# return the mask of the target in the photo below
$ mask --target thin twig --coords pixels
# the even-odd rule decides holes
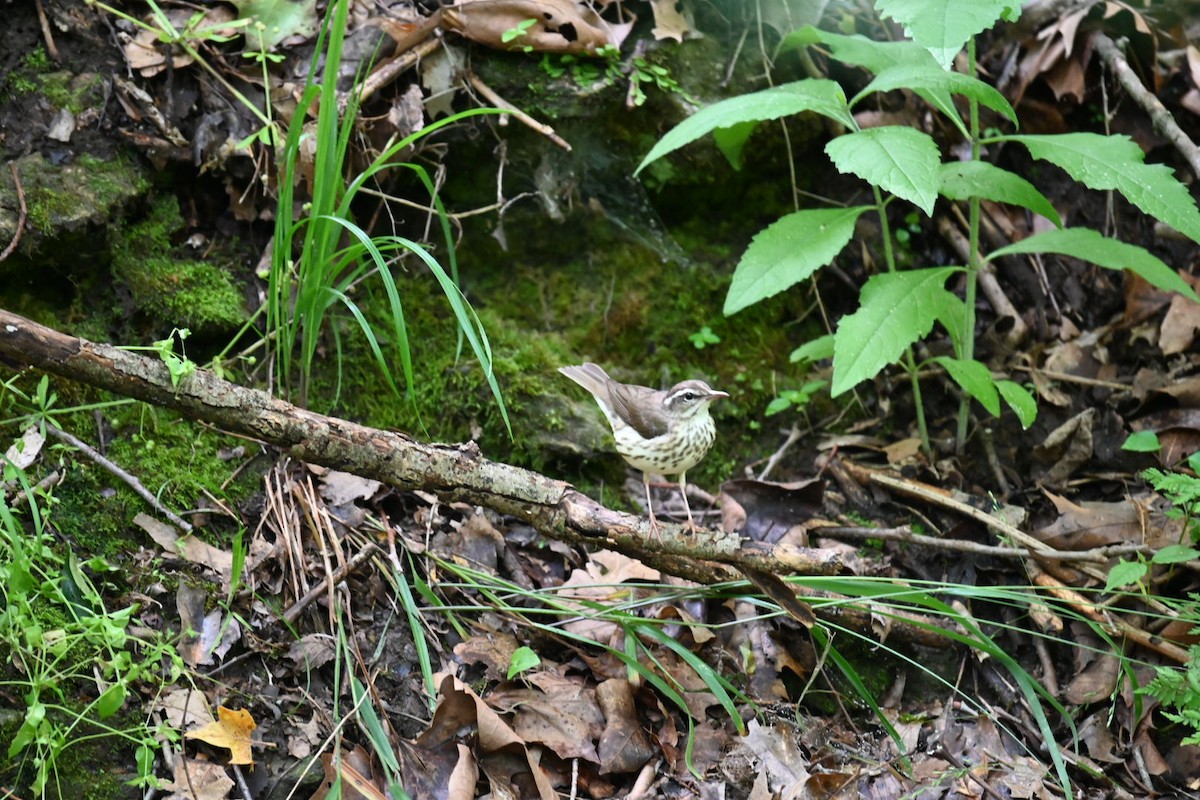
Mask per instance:
[[[319,585],[315,586],[285,611],[283,618],[289,625],[293,624],[306,607],[328,590],[328,587],[335,586],[343,581],[380,550],[375,544],[368,544],[347,562],[330,575]]]
[[[151,493],[146,489],[138,479],[115,464],[86,443],[67,432],[47,424],[46,429],[50,434],[74,447],[124,482],[148,504],[178,527],[188,533],[192,532],[193,526],[168,509]]]
[[[1159,99],[1146,88],[1134,73],[1119,46],[1101,31],[1095,31],[1091,37],[1097,53],[1128,95],[1148,114],[1155,130],[1170,142],[1189,164],[1194,174],[1200,178],[1200,149],[1181,128]]]
[[[510,113],[521,122],[536,132],[540,133],[562,149],[568,152],[572,150],[572,146],[554,132],[553,128],[532,118],[531,116],[507,102],[486,85],[474,72],[467,71],[464,76],[468,83],[486,99],[496,107]]]
[[[53,61],[58,62],[61,60],[60,55],[54,40],[51,26],[43,6],[43,0],[37,0],[36,6],[36,10],[46,47],[47,53]]]
[[[13,239],[0,255],[0,261],[6,260],[17,247],[22,235],[28,215],[28,208],[20,177],[16,161],[9,164],[19,205],[19,215]]]
[[[1027,559],[1031,557],[1067,562],[1077,561],[1094,562],[1103,562],[1113,557],[1148,552],[1149,548],[1144,545],[1119,545],[1080,551],[1036,551],[1026,548],[991,545],[964,540],[941,538],[914,533],[909,525],[892,528],[814,527],[809,531],[810,536],[858,539],[874,539],[906,542],[946,551],[961,552],[1011,559]]]

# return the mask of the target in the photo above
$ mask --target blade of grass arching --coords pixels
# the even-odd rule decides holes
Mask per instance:
[[[414,597],[405,575],[395,575],[394,585],[400,595],[401,603],[406,615],[421,671],[423,683],[427,694],[427,703],[431,712],[435,709],[437,693],[433,678],[433,670],[428,645],[425,639],[423,627],[421,623],[421,610]],[[411,554],[408,554],[408,572],[414,576],[416,573]]]
[[[351,691],[358,718],[370,741],[371,745],[386,773],[389,790],[399,788],[399,782],[402,771],[393,746],[371,701],[371,697],[357,676],[351,676]]]
[[[746,735],[746,726],[726,688],[735,689],[709,665],[675,639],[653,625],[638,624],[632,627],[639,635],[643,635],[672,651],[691,668],[715,697],[735,725],[740,735]],[[749,702],[749,698],[737,691],[742,699]]]
[[[373,239],[357,225],[343,217],[329,216],[331,222],[341,226],[354,237],[369,255],[384,286],[388,299],[392,330],[395,338],[395,345],[400,358],[403,377],[415,410],[416,404],[414,389],[415,377],[410,345],[401,297],[397,286],[377,241]],[[400,394],[390,376],[390,369],[380,362],[381,369],[387,374],[389,384],[398,395]],[[345,279],[346,286],[352,282],[357,276],[353,275]],[[368,329],[363,329],[370,339],[375,339]],[[390,237],[383,237],[378,241],[391,242]]]
[[[297,228],[293,215],[294,205],[295,171],[307,110],[315,100],[319,92],[319,87],[310,83],[305,88],[288,130],[281,159],[270,273],[268,282],[267,338],[274,334],[275,344],[273,349],[268,345],[268,352],[275,352],[278,368],[276,380],[279,388],[285,389],[290,386],[292,350],[295,344],[295,316],[292,311],[293,261],[293,238]]]
[[[810,587],[826,589],[851,596],[869,597],[877,601],[885,597],[894,600],[902,599],[908,604],[934,612],[956,623],[963,631],[908,619],[907,623],[939,634],[987,654],[1004,667],[1017,683],[1031,713],[1037,721],[1044,740],[1041,744],[1048,750],[1064,792],[1071,797],[1072,791],[1063,755],[1055,738],[1043,704],[1049,705],[1070,728],[1073,740],[1077,740],[1078,734],[1073,720],[1065,708],[1000,646],[977,626],[973,618],[963,614],[928,592],[908,586],[887,586],[882,583],[850,579],[805,579],[801,582]],[[1028,603],[1027,592],[1015,592],[1011,589],[960,585],[930,584],[941,591],[995,602]]]
[[[379,343],[369,323],[357,305],[345,294],[334,288],[327,288],[326,292],[339,300],[355,319],[363,333],[369,347],[385,381],[393,392],[399,395],[399,390],[394,381]]]
[[[456,318],[484,371],[485,378],[495,398],[510,437],[513,433],[506,405],[493,369],[490,345],[482,324],[460,288],[450,278],[438,262],[423,248],[418,244],[402,237],[387,237],[402,243],[426,264],[439,282]]]
[[[901,757],[907,761],[908,755],[901,735],[879,706],[873,694],[863,681],[854,666],[840,654],[836,647],[833,647],[827,633],[815,625],[810,631],[819,650],[827,653],[862,701],[869,707],[895,744]]]

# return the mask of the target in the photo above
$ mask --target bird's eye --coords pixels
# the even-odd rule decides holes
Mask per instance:
[[[683,395],[683,399],[687,401],[692,401],[697,399],[698,395],[694,392],[688,391]]]

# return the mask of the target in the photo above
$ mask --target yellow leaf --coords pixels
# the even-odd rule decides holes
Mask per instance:
[[[199,739],[215,746],[231,749],[230,764],[247,765],[254,764],[251,752],[252,742],[251,736],[257,725],[247,710],[234,710],[221,706],[218,710],[219,720],[187,733],[186,738]]]

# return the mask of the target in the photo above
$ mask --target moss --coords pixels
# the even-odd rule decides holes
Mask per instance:
[[[30,252],[34,246],[41,247],[47,238],[64,240],[64,245],[77,259],[82,249],[67,235],[93,225],[104,226],[112,224],[115,213],[129,199],[146,191],[149,186],[149,179],[145,172],[130,160],[119,158],[106,161],[85,155],[79,157],[74,163],[63,166],[52,165],[39,154],[32,154],[19,160],[19,167],[28,205],[29,221],[32,227],[41,237],[28,237],[22,243],[24,252]],[[0,175],[0,192],[13,191],[10,176]],[[41,258],[53,258],[55,254],[42,252]]]
[[[171,326],[190,329],[195,333],[206,336],[232,332],[243,324],[247,316],[241,291],[232,281],[226,269],[217,264],[180,257],[170,238],[183,227],[177,199],[170,194],[157,200],[144,220],[125,229],[115,229],[111,235],[113,276],[128,288],[134,307]]]

